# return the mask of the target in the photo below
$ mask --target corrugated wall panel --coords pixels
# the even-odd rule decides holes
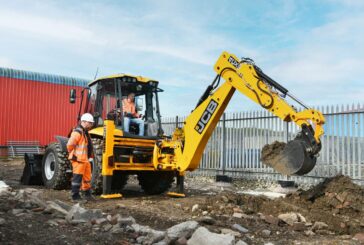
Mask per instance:
[[[23,72],[9,69],[0,69],[0,145],[6,145],[8,140],[25,141],[39,141],[41,145],[45,145],[55,140],[54,135],[66,135],[71,127],[75,125],[80,102],[79,98],[74,105],[69,103],[69,89],[76,88],[78,96],[82,88],[81,85],[86,86],[86,80],[80,80],[51,75],[40,74],[36,73]],[[23,77],[29,79],[40,78],[42,81],[32,81],[13,77]]]

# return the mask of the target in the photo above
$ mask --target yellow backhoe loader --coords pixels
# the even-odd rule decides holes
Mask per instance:
[[[128,175],[136,174],[143,190],[148,194],[159,194],[168,190],[177,176],[177,192],[171,194],[177,196],[183,196],[183,179],[186,171],[194,171],[199,165],[205,147],[212,133],[235,91],[243,94],[284,121],[296,123],[303,130],[296,136],[294,140],[290,141],[273,154],[269,153],[269,145],[263,161],[281,173],[288,175],[303,175],[311,171],[315,166],[318,153],[321,149],[320,136],[324,133],[323,126],[325,120],[321,112],[309,108],[289,93],[288,90],[268,76],[249,58],[238,58],[234,55],[224,51],[215,64],[214,69],[217,75],[200,98],[195,108],[184,122],[182,128],[176,128],[171,136],[164,135],[161,124],[158,97],[158,93],[163,91],[158,86],[158,82],[148,78],[123,74],[99,78],[89,84],[86,97],[82,95],[79,117],[82,112],[91,112],[95,118],[95,128],[89,131],[93,141],[95,157],[92,168],[92,183],[96,192],[106,198],[120,196],[121,191],[126,183]],[[48,146],[43,156],[37,155],[26,156],[28,169],[33,169],[33,175],[37,175],[35,169],[41,169],[43,182],[48,187],[57,189],[68,188],[71,171],[65,147],[67,141],[66,137],[56,136],[58,142]],[[122,101],[129,93],[134,93],[136,97],[136,105],[138,112],[144,115],[145,132],[144,136],[138,136],[138,127],[131,125],[130,131],[126,133],[124,129],[124,117],[128,116],[123,112]],[[288,96],[306,109],[299,112],[284,99]],[[71,90],[70,101],[74,102],[76,98],[75,91]]]

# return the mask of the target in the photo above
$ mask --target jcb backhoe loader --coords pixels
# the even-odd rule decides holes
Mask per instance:
[[[172,136],[164,135],[161,125],[158,98],[158,93],[163,91],[158,87],[158,82],[147,78],[122,74],[100,78],[90,83],[84,106],[81,105],[80,111],[92,113],[96,119],[95,128],[89,131],[94,145],[94,153],[95,157],[92,168],[94,190],[98,193],[103,193],[102,197],[115,197],[123,189],[129,174],[136,174],[143,190],[148,194],[159,194],[169,189],[176,176],[178,189],[174,195],[183,196],[183,177],[186,171],[193,171],[198,167],[206,144],[230,100],[236,90],[240,92],[286,122],[293,122],[300,126],[302,130],[295,139],[287,143],[278,154],[265,159],[266,163],[281,173],[288,175],[303,175],[311,171],[315,165],[317,156],[321,148],[320,137],[323,133],[324,117],[320,112],[309,108],[299,112],[286,102],[285,97],[288,96],[303,106],[303,104],[290,94],[288,90],[265,74],[251,59],[245,58],[239,59],[234,55],[224,51],[215,64],[214,69],[217,75],[198,101],[196,107],[186,119],[182,128],[176,128]],[[46,186],[57,189],[66,188],[69,183],[70,173],[70,165],[67,159],[66,146],[67,138],[57,136],[58,142],[48,146],[44,155],[28,156],[27,167],[32,170],[37,166],[42,170],[43,181]],[[143,114],[146,128],[144,136],[137,136],[138,127],[133,127],[128,134],[123,129],[123,121],[122,99],[130,93],[135,93],[138,111]],[[70,93],[71,102],[75,101],[75,90]],[[42,159],[42,164],[38,159]]]

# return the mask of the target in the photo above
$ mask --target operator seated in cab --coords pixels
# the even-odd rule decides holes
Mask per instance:
[[[128,94],[127,98],[123,99],[122,104],[123,104],[124,122],[124,132],[129,133],[130,123],[132,123],[136,124],[139,128],[139,136],[144,136],[144,121],[140,118],[143,116],[136,111],[135,101],[135,94],[133,93],[129,93],[131,94]]]

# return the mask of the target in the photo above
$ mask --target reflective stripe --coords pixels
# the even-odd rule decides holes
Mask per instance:
[[[74,186],[80,186],[81,185],[81,181],[80,183],[72,182],[71,185]]]
[[[80,154],[85,154],[86,153],[87,155],[87,149],[86,151],[84,150],[80,151],[75,151],[75,152],[78,156],[78,154],[82,155]]]
[[[76,145],[76,149],[81,148],[86,148],[87,150],[87,145]]]

